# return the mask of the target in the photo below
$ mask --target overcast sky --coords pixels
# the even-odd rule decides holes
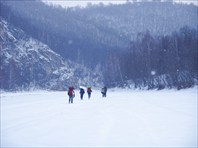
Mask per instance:
[[[67,7],[76,7],[74,6],[86,7],[88,3],[94,4],[98,4],[102,2],[102,3],[106,5],[110,3],[115,4],[122,4],[126,2],[126,0],[101,0],[103,1],[99,0],[42,0],[45,2],[49,4],[62,5],[60,6]],[[198,0],[174,0],[177,2],[192,3],[196,4],[197,6],[198,4]]]
[[[76,7],[74,6],[86,7],[88,3],[95,4],[97,4],[102,3],[106,5],[110,3],[115,4],[122,4],[126,2],[127,1],[121,0],[112,0],[114,1],[110,0],[102,0],[104,1],[98,0],[94,0],[90,1],[84,0],[75,0],[71,1],[67,0],[43,0],[44,2],[51,3],[63,6],[64,7]]]

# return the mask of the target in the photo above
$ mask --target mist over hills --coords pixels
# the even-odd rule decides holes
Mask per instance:
[[[120,5],[114,5],[104,6],[104,5],[88,7],[84,9],[76,8],[72,8],[64,9],[60,7],[46,5],[40,1],[3,1],[0,2],[1,6],[1,17],[13,25],[22,29],[25,33],[41,42],[45,44],[56,53],[60,55],[63,60],[70,60],[74,62],[85,66],[92,70],[94,70],[96,66],[101,67],[100,72],[104,77],[104,83],[111,86],[113,82],[117,81],[116,85],[122,81],[129,80],[133,80],[137,78],[130,76],[128,72],[124,71],[122,57],[126,53],[130,50],[137,51],[138,49],[133,48],[131,42],[136,42],[138,37],[141,41],[144,37],[147,31],[156,41],[157,37],[171,36],[175,32],[179,32],[185,25],[186,27],[196,31],[198,23],[197,20],[197,6],[181,4],[174,4],[170,2],[166,2],[162,3],[158,2],[154,2],[128,3]],[[194,34],[195,40],[193,40],[193,53],[197,53],[194,43],[197,41],[197,34]],[[137,79],[147,79],[147,75],[142,75]],[[169,70],[165,72],[158,75],[168,74]],[[191,75],[193,75],[192,80],[196,76],[196,72]],[[191,62],[195,68],[196,62]],[[129,69],[136,69],[132,66],[129,66]],[[143,56],[144,51],[139,50]],[[151,68],[155,71],[158,68]],[[160,47],[155,51],[160,51]],[[121,69],[118,65],[123,65]],[[151,69],[147,69],[150,74]],[[145,68],[142,65],[140,69]],[[133,72],[133,75],[138,75]],[[150,58],[155,58],[151,56]]]

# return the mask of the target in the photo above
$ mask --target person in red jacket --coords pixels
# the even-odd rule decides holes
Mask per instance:
[[[88,87],[87,90],[89,100],[90,99],[92,90],[91,91],[91,87]]]
[[[69,105],[71,102],[73,105],[73,99],[75,96],[74,87],[72,86],[70,86],[68,90],[69,101]]]

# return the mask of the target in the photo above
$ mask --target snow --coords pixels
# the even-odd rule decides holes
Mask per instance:
[[[110,146],[115,147],[126,147],[124,146],[134,147],[197,147],[197,88],[193,88],[189,89],[177,91],[175,90],[149,91],[145,91],[125,89],[114,89],[108,90],[107,98],[102,98],[99,90],[93,89],[92,97],[89,101],[86,93],[83,100],[80,100],[78,90],[76,90],[76,96],[74,99],[74,104],[68,104],[68,99],[67,92],[51,92],[45,91],[23,92],[11,93],[5,92],[1,93],[1,147],[70,147],[72,146],[77,147],[81,146],[88,147],[106,147]]]
[[[151,75],[155,75],[156,73],[156,71],[151,71]]]

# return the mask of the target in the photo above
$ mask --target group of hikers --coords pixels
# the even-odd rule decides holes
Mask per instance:
[[[75,97],[75,93],[74,88],[73,86],[70,86],[68,90],[69,102],[70,103],[68,104],[73,103],[73,98]],[[80,93],[79,91],[80,95],[80,99],[83,100],[83,97],[85,93],[85,89],[82,87],[80,87]],[[107,89],[107,87],[105,86],[101,89],[102,97],[106,97]],[[87,87],[88,100],[89,98],[90,100],[92,91],[91,87]]]

